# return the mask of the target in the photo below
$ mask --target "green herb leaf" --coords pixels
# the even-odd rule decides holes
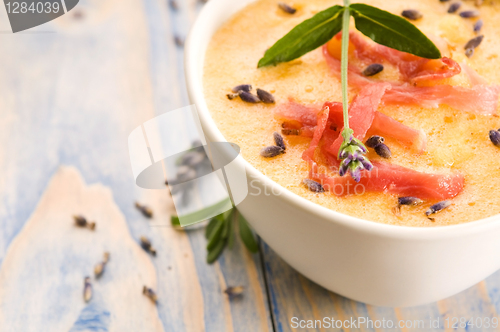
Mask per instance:
[[[247,249],[253,253],[257,253],[259,249],[257,241],[248,223],[240,213],[239,216],[239,228],[240,236]]]
[[[209,249],[207,256],[207,263],[211,264],[214,262],[215,262],[222,252],[225,246],[227,241],[225,240],[224,240],[217,242],[217,243],[213,248]]]
[[[177,227],[181,227],[179,217],[177,216],[171,216],[171,222],[172,226]]]
[[[218,223],[218,219],[214,218],[212,218],[209,222],[205,229],[205,238],[208,239],[210,238],[210,235],[214,228],[217,224]]]
[[[228,233],[229,231],[227,242],[229,248],[232,249],[234,245],[235,237],[234,226],[233,219],[231,219],[231,221],[229,224],[229,228]]]
[[[217,222],[212,231],[210,232],[208,241],[207,248],[209,251],[215,247],[219,242],[223,242],[219,240],[221,240],[221,236],[223,229],[224,222],[218,219],[217,218]]]
[[[225,212],[224,215],[225,216],[224,223],[224,228],[222,233],[222,237],[225,239],[227,239],[229,235],[230,229],[231,231],[231,226],[233,219],[233,215],[234,209],[232,209],[230,210]]]
[[[275,65],[279,63],[293,60],[321,46],[331,39],[336,34],[341,30],[343,7],[336,5],[318,13],[311,18],[306,20],[295,27],[266,51],[264,57],[259,60],[258,67],[270,65]]]
[[[438,48],[416,27],[405,19],[382,10],[368,5],[359,3],[350,5],[352,15],[355,19],[355,25],[358,30],[376,42],[394,49],[416,55],[424,58],[435,59],[441,58],[441,54]]]

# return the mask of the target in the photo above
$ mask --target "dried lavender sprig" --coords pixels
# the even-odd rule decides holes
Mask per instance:
[[[344,11],[342,21],[341,57],[341,80],[343,111],[343,122],[344,128],[342,132],[343,141],[340,147],[338,157],[341,161],[341,165],[339,169],[339,175],[342,176],[348,171],[353,179],[357,182],[360,182],[361,169],[372,170],[372,165],[368,159],[362,155],[366,154],[367,150],[363,143],[353,136],[353,130],[349,128],[348,101],[348,75],[347,71],[348,67],[349,26],[350,18],[350,0],[344,0]]]
[[[344,128],[342,135],[344,139],[339,151],[339,155],[338,156],[341,161],[339,169],[339,175],[344,176],[348,172],[355,181],[359,183],[361,176],[361,171],[365,170],[369,171],[374,167],[365,155],[367,150],[363,143],[353,136],[353,130],[349,128]]]

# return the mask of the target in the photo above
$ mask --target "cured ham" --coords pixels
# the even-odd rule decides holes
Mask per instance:
[[[362,194],[365,192],[381,192],[403,196],[412,196],[432,200],[442,200],[454,197],[460,193],[463,189],[464,183],[464,179],[463,175],[459,173],[441,174],[432,174],[420,172],[403,167],[383,162],[373,162],[374,167],[370,172],[362,171],[361,180],[357,183],[351,177],[329,176],[312,172],[311,171],[310,178],[322,183],[323,187],[338,196],[343,196],[355,194]]]
[[[365,86],[351,104],[349,112],[349,126],[354,132],[354,136],[361,141],[365,137],[366,133],[371,126],[376,112],[382,98],[386,91],[391,88],[391,85],[387,83],[379,83]],[[326,149],[332,154],[336,156],[344,138],[341,135]]]
[[[392,89],[387,92],[383,98],[383,102],[391,104],[418,105],[429,108],[435,108],[442,104],[448,105],[456,109],[467,112],[485,115],[491,115],[496,113],[498,104],[498,99],[500,91],[500,86],[494,85],[487,85],[477,80],[477,76],[474,76],[474,81],[471,77],[471,83],[474,84],[471,88],[447,85],[439,85],[424,87],[414,86],[408,83],[394,82],[387,82],[392,85]],[[350,86],[360,89],[375,82],[368,78],[362,75],[360,70],[354,66],[350,65],[348,71],[348,82]],[[340,78],[340,61],[329,54],[327,46],[323,46],[323,52],[325,59],[331,70],[336,76]],[[427,71],[424,75],[430,75]]]
[[[427,59],[393,49],[380,44],[368,41],[358,33],[351,32],[349,36],[351,41],[355,48],[355,55],[362,60],[369,60],[373,62],[388,62],[398,67],[403,81],[412,82],[443,79],[455,76],[461,72],[461,68],[459,64],[450,58],[444,57],[440,59]]]
[[[403,145],[413,149],[417,152],[421,153],[426,150],[427,140],[425,133],[421,130],[414,129],[405,125],[382,113],[377,111],[374,116],[370,129],[370,133],[388,138],[392,138],[397,140]],[[275,117],[283,121],[284,128],[295,129],[300,129],[300,136],[308,137],[312,137],[317,124],[317,115],[321,107],[316,105],[302,105],[290,99],[288,102],[278,105],[274,110]],[[342,103],[336,102],[325,102],[323,106],[329,106],[329,122],[337,131],[326,128],[325,136],[337,138],[339,131],[337,130],[343,126],[343,122]]]

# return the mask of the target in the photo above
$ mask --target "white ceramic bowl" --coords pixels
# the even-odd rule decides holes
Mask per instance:
[[[302,274],[331,291],[352,299],[374,305],[389,306],[409,306],[422,304],[442,299],[470,287],[500,268],[500,218],[497,216],[460,225],[432,228],[417,228],[385,225],[348,216],[322,207],[292,193],[266,177],[239,156],[236,162],[244,164],[249,179],[258,179],[252,184],[280,194],[276,195],[249,195],[238,207],[260,236],[289,264]],[[199,15],[186,42],[185,69],[190,99],[197,107],[204,132],[209,141],[226,141],[211,117],[204,99],[202,79],[205,52],[212,36],[225,21],[253,0],[210,0]]]

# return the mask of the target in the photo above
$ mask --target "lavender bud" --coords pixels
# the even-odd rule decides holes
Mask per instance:
[[[224,292],[227,294],[229,298],[231,298],[242,295],[244,290],[244,287],[242,286],[237,286],[233,287],[228,287]]]
[[[286,147],[283,138],[278,132],[274,132],[273,135],[276,146],[280,147],[282,150],[286,150]]]
[[[363,144],[363,143],[357,140],[351,140],[351,144],[353,144],[359,148],[359,149],[362,153],[366,153],[367,151],[366,147]]]
[[[287,4],[283,2],[279,2],[278,5],[280,9],[289,14],[294,14],[296,11],[296,9]]]
[[[489,135],[489,137],[491,141],[495,146],[500,147],[500,132],[495,130],[490,130]]]
[[[152,209],[147,206],[141,204],[137,202],[136,201],[135,206],[144,216],[148,218],[152,218],[153,217],[153,213]]]
[[[284,153],[284,151],[281,147],[277,146],[269,146],[262,149],[261,148],[260,154],[262,157],[269,158],[274,157],[280,154]]]
[[[436,213],[448,207],[452,204],[451,201],[447,200],[443,201],[442,201],[431,206],[425,213],[426,216]]]
[[[241,91],[250,92],[252,89],[252,85],[248,84],[240,84],[242,85],[238,85],[232,88],[232,92],[237,93]]]
[[[91,281],[90,278],[91,277],[85,277],[84,282],[84,290],[83,294],[84,300],[85,302],[89,302],[91,299],[93,294]]]
[[[341,163],[339,167],[339,174],[340,176],[344,176],[346,173],[349,167],[348,162],[347,164]]]
[[[406,18],[410,20],[417,20],[423,17],[422,13],[416,10],[404,10],[401,15]]]
[[[156,304],[158,300],[158,298],[156,294],[152,289],[147,287],[148,286],[143,286],[143,294],[147,297],[154,303]]]
[[[366,146],[371,148],[375,148],[378,145],[382,143],[384,143],[385,140],[384,137],[373,135],[375,136],[371,136],[365,143]]]
[[[258,88],[257,90],[257,94],[261,101],[265,103],[275,103],[275,101],[274,96],[270,93],[264,90]]]
[[[349,170],[351,177],[356,181],[354,182],[359,182],[361,177],[360,167],[350,167]]]
[[[383,65],[378,63],[374,63],[365,68],[362,73],[363,73],[364,76],[373,76],[377,74],[383,70],[384,69]]]
[[[226,95],[229,100],[230,100],[234,99],[238,97],[240,93],[238,92],[236,93],[231,93]]]
[[[366,169],[368,171],[372,170],[373,166],[366,157],[362,156],[358,156],[357,159],[363,165],[364,169]]]
[[[407,196],[405,197],[399,197],[398,200],[398,205],[404,205],[415,206],[420,204],[424,202],[420,199],[415,197]]]
[[[452,4],[451,4],[448,10],[448,13],[454,13],[460,8],[461,4],[460,2],[456,2]]]
[[[464,49],[474,49],[478,47],[481,43],[484,37],[484,35],[480,35],[480,36],[475,37],[468,41],[464,47]]]
[[[462,18],[474,18],[479,16],[479,11],[475,10],[467,10],[469,11],[464,11],[459,14]]]
[[[387,159],[391,158],[391,152],[388,146],[382,143],[381,143],[374,147],[375,152],[380,156]]]
[[[150,253],[151,255],[156,256],[156,251],[152,246],[150,240],[144,236],[141,236],[140,238],[140,242],[141,246],[145,251]]]
[[[480,19],[479,20],[475,22],[474,27],[474,32],[478,33],[482,28],[483,26],[483,21],[484,20]]]
[[[474,53],[474,48],[469,48],[465,50],[465,54],[469,59]]]
[[[256,96],[248,92],[244,91],[240,91],[239,94],[239,95],[241,99],[242,100],[249,103],[258,103],[262,101]]]
[[[308,179],[304,179],[303,182],[308,188],[309,190],[313,192],[320,193],[324,192],[324,190],[323,186],[319,183],[315,181]]]

